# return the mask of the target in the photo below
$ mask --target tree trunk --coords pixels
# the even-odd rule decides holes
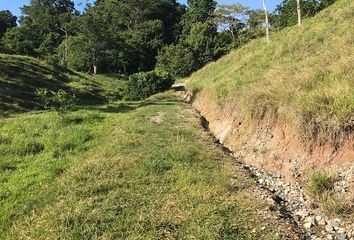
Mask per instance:
[[[235,38],[234,33],[232,29],[230,29],[231,35],[232,35],[232,39],[233,43],[235,42]]]
[[[265,14],[266,28],[266,36],[267,42],[270,42],[269,26],[269,23],[268,12],[265,0],[263,0],[263,6]],[[298,1],[300,0],[296,0]]]
[[[298,22],[298,23],[299,28],[302,24],[301,8],[301,4],[300,1],[302,0],[296,0],[297,2],[297,8]]]
[[[69,65],[68,64],[68,32],[66,29],[65,33],[66,37],[65,38],[65,66]]]
[[[98,72],[98,68],[97,63],[98,63],[96,55],[93,55],[92,60],[93,73],[95,76]]]
[[[65,42],[64,47],[64,65],[67,66],[68,64],[68,51],[69,53],[68,47],[69,49],[68,44],[68,35],[69,37],[67,26],[63,27],[65,28],[60,28],[60,29],[65,35],[64,44]]]

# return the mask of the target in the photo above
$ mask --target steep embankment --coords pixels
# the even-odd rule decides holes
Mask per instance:
[[[93,76],[86,74],[75,72],[69,69],[60,67],[56,65],[50,64],[31,57],[19,56],[0,54],[0,114],[23,112],[39,108],[38,102],[35,98],[34,92],[38,88],[47,88],[54,91],[63,89],[73,94],[75,94],[80,104],[99,104],[104,102],[108,99],[113,99],[120,98],[123,86],[122,82],[116,81],[116,78],[105,76]]]
[[[271,171],[279,172],[287,178],[301,182],[307,181],[316,170],[335,169],[339,166],[353,165],[354,159],[354,37],[354,1],[345,0],[338,2],[311,19],[306,20],[301,28],[291,27],[273,35],[271,42],[267,44],[264,39],[255,40],[241,49],[235,51],[215,62],[209,64],[186,80],[189,88],[194,89],[193,104],[209,122],[209,128],[221,142],[232,150],[246,162]],[[346,191],[353,192],[353,179],[349,176],[343,186]]]

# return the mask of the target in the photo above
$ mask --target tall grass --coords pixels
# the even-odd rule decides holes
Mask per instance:
[[[354,32],[353,24],[354,20],[354,2],[348,0],[338,1],[332,6],[324,10],[313,18],[305,20],[301,30],[295,26],[273,34],[271,43],[267,44],[263,38],[254,41],[242,48],[233,52],[217,61],[209,64],[201,70],[193,74],[189,80],[189,84],[192,88],[204,91],[217,92],[209,96],[218,96],[217,102],[237,101],[236,105],[248,111],[250,118],[260,120],[265,112],[272,112],[275,117],[286,118],[291,121],[293,125],[301,126],[305,119],[316,128],[320,129],[331,143],[330,135],[342,135],[338,133],[348,131],[347,125],[351,123],[354,116],[354,44],[353,40]],[[314,133],[314,129],[304,128],[302,132],[306,137]]]

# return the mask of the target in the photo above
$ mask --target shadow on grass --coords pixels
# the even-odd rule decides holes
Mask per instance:
[[[71,70],[60,66],[47,64],[43,63],[38,60],[26,57],[3,55],[0,58],[0,115],[2,115],[25,112],[33,110],[37,110],[41,108],[34,93],[39,88],[46,88],[53,91],[57,91],[62,89],[76,96],[77,100],[77,104],[82,106],[103,104],[107,102],[107,98],[106,93],[98,84],[91,81],[86,77]],[[67,85],[67,84],[73,81],[78,81],[80,88],[74,88]]]

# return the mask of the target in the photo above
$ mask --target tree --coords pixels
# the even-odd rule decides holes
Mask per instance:
[[[321,0],[319,1],[319,5],[318,9],[321,10],[331,5],[335,2],[337,1],[335,0]]]
[[[215,0],[188,0],[188,5],[189,7],[186,13],[183,17],[183,32],[185,36],[189,34],[193,24],[200,22],[204,23],[212,21],[214,16],[214,11],[216,8],[217,4]]]
[[[0,11],[0,39],[2,38],[4,34],[8,29],[13,28],[17,26],[17,17],[13,15],[12,14],[10,11],[6,10],[4,11]]]
[[[229,48],[239,47],[243,45],[252,39],[263,36],[264,29],[265,23],[264,10],[258,10],[250,9],[239,4],[232,4],[230,5],[219,5],[214,13],[215,15],[214,21],[218,28],[218,40],[222,39],[225,43],[229,42]],[[228,40],[227,34],[230,34],[231,40]]]
[[[62,89],[61,89],[57,91],[51,91],[45,88],[38,88],[40,89],[36,89],[35,94],[42,105],[45,109],[50,109],[56,111],[58,115],[62,118],[74,107],[76,98],[75,95],[73,95],[69,93]]]
[[[185,42],[189,47],[192,51],[196,65],[196,68],[200,68],[202,66],[206,63],[214,59],[219,53],[219,49],[216,48],[216,38],[217,34],[215,26],[211,26],[207,23],[198,22],[194,24],[193,23],[190,33],[187,37]]]
[[[170,45],[163,48],[159,52],[157,59],[156,69],[167,72],[175,78],[180,78],[188,76],[192,71],[194,67],[194,60],[193,55],[188,47],[179,44],[177,45]]]
[[[154,69],[158,52],[163,46],[172,44],[178,41],[181,31],[181,17],[185,10],[183,6],[177,3],[176,0],[151,0],[139,1],[117,0],[96,1],[94,6],[88,8],[84,15],[79,19],[80,33],[87,39],[90,46],[90,51],[92,68],[94,73],[98,71],[112,71],[126,73],[130,74],[141,71],[148,71]]]
[[[90,57],[90,65],[92,66],[93,74],[98,74],[98,68],[103,60],[105,53],[105,51],[109,49],[109,44],[110,42],[106,39],[114,40],[110,39],[109,28],[111,17],[111,11],[105,12],[103,3],[89,9],[80,19],[80,31],[84,37],[87,41],[87,45],[89,49],[88,53]]]
[[[270,21],[273,27],[278,28],[283,28],[297,24],[300,25],[303,18],[310,17],[314,15],[318,12],[327,7],[335,2],[335,0],[283,0],[276,8],[274,12],[271,16]]]
[[[4,36],[2,41],[7,51],[11,53],[24,55],[28,55],[35,56],[36,54],[34,49],[36,48],[37,44],[35,40],[36,33],[35,31],[31,31],[31,29],[26,26],[22,26],[20,27],[12,28],[7,31]]]
[[[26,54],[43,57],[54,54],[58,46],[68,34],[62,31],[64,25],[71,21],[72,15],[73,17],[76,13],[73,2],[69,0],[31,0],[30,4],[22,7],[21,10],[23,15],[20,19],[21,27],[20,25],[21,30],[17,30],[13,33],[9,34],[10,39],[4,39],[8,44],[14,46],[11,50],[19,54]],[[25,45],[21,42],[13,42],[16,41],[21,41],[24,39],[26,42],[26,48],[32,48],[25,51],[20,46]],[[19,35],[24,34],[24,37]],[[20,50],[20,53],[15,51]],[[68,17],[63,18],[64,15]]]
[[[87,72],[91,69],[90,47],[88,39],[82,35],[76,36],[70,36],[59,45],[58,49],[58,53],[60,60],[60,64],[64,65],[72,69],[79,71]],[[71,50],[67,52],[67,49]]]
[[[247,15],[249,9],[239,4],[233,4],[229,5],[219,5],[216,10],[214,14],[215,14],[214,21],[220,30],[229,32],[232,38],[232,42],[237,46],[239,46],[241,41],[243,29],[245,28],[245,20],[242,20],[242,18],[246,19],[248,17],[248,13]]]
[[[250,9],[248,13],[249,15],[247,22],[246,31],[246,40],[249,41],[249,40],[264,36],[265,19],[264,14],[264,10],[258,9]]]

